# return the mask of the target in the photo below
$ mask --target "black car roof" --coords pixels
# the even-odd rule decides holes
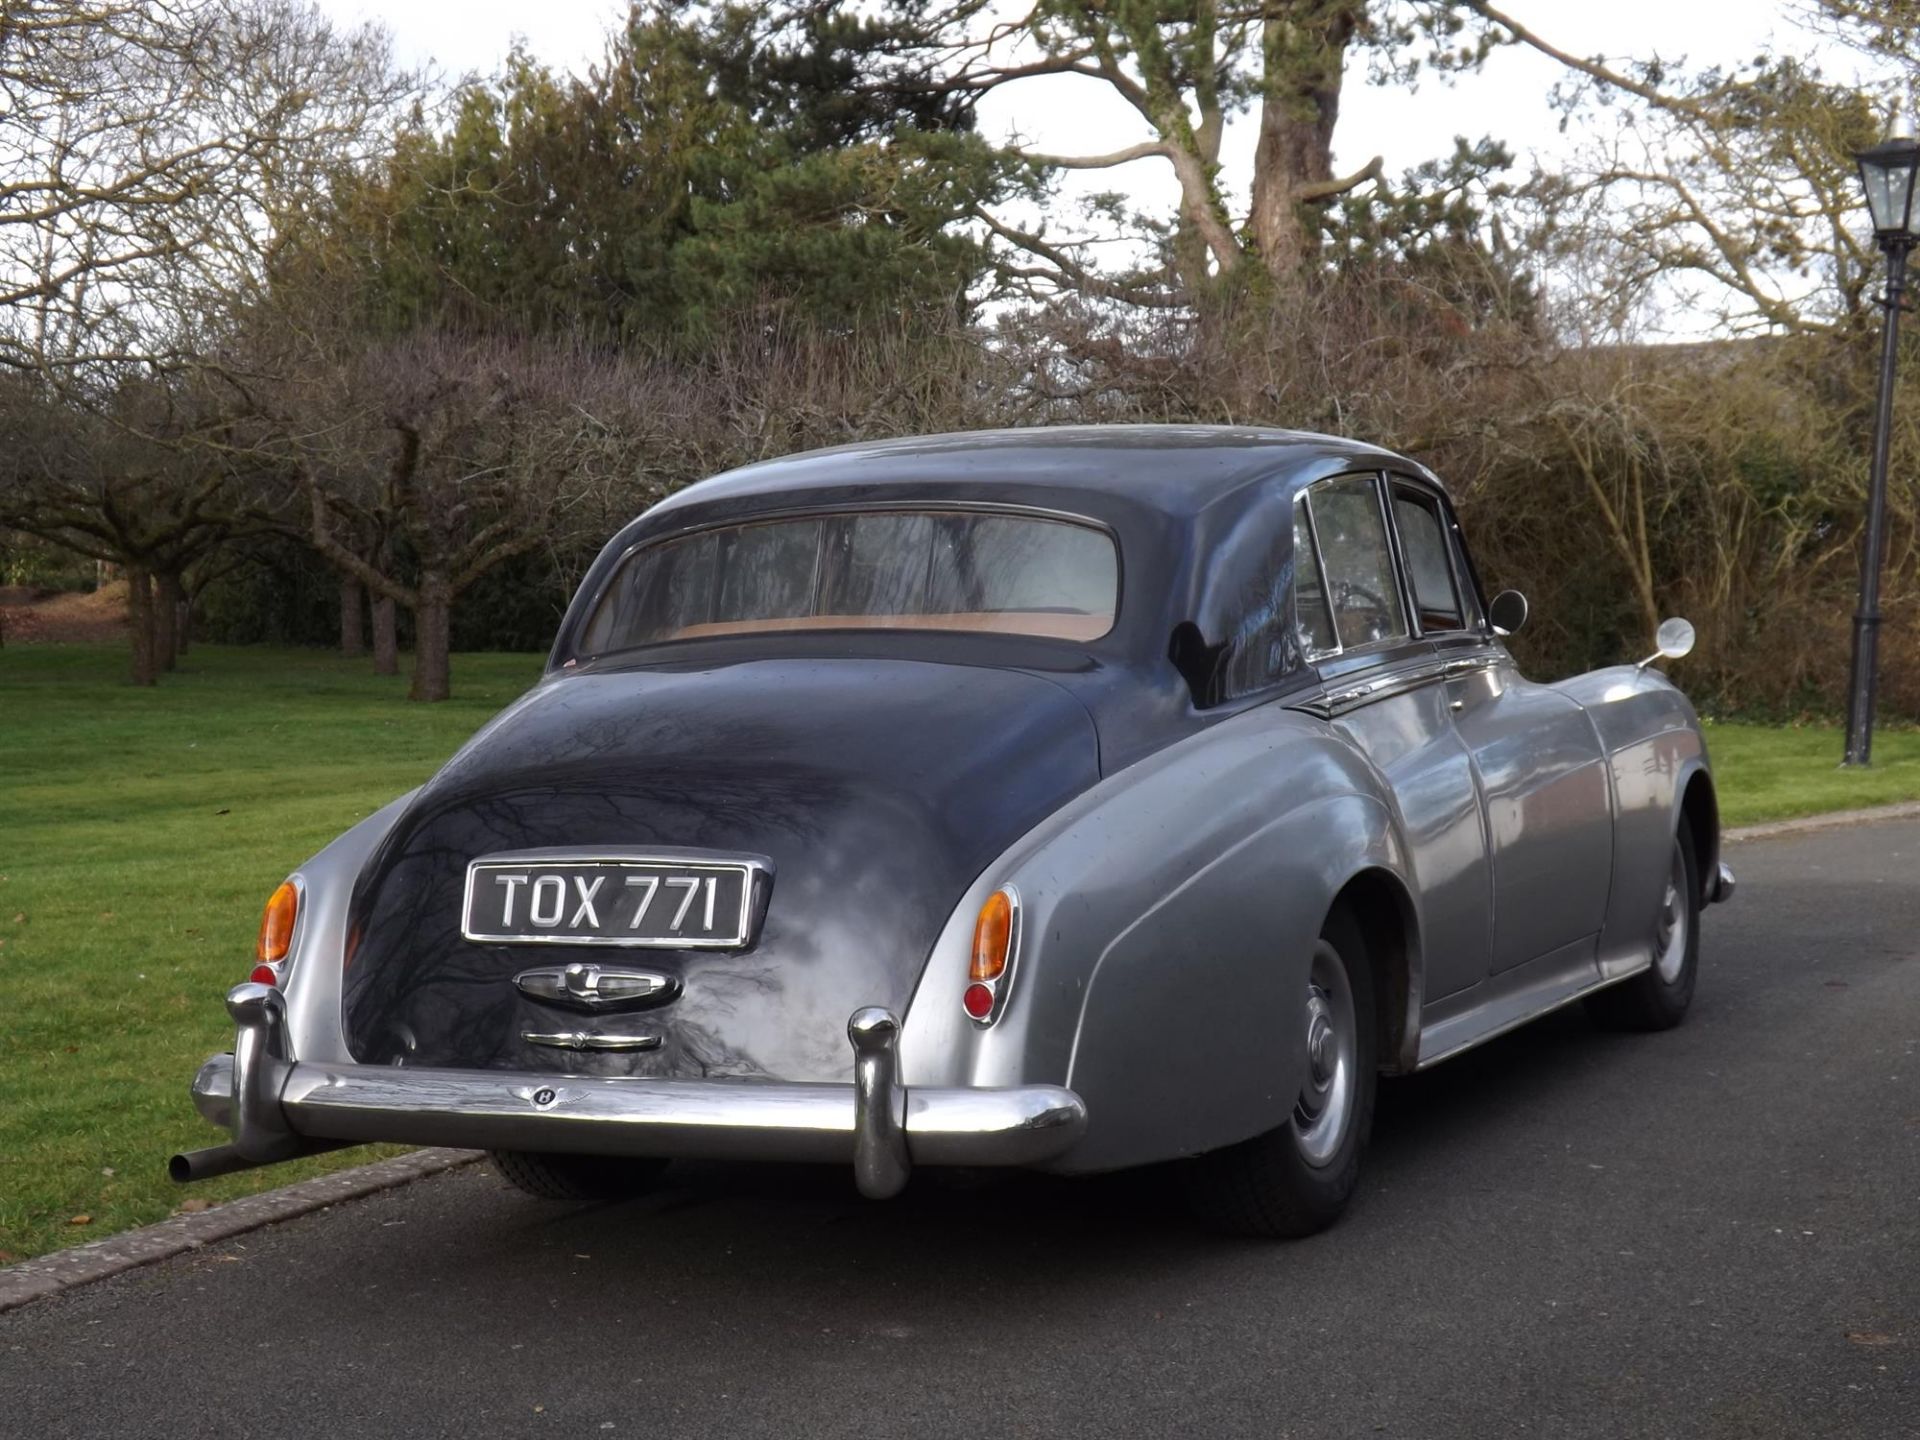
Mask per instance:
[[[1393,452],[1349,439],[1275,428],[1185,425],[1085,425],[960,432],[867,442],[803,452],[743,467],[684,488],[649,513],[662,518],[679,508],[726,502],[729,510],[763,497],[792,501],[797,493],[818,489],[845,493],[866,485],[947,487],[985,485],[1001,491],[1027,486],[1047,490],[1056,501],[1072,493],[1116,497],[1171,516],[1193,516],[1256,482],[1293,479],[1304,485],[1336,468],[1395,466],[1426,474]]]

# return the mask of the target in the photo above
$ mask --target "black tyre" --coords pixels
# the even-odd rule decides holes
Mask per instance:
[[[1652,939],[1654,964],[1640,975],[1591,996],[1586,1003],[1591,1018],[1610,1028],[1643,1031],[1672,1029],[1684,1020],[1694,993],[1698,965],[1701,886],[1698,865],[1689,837],[1683,832],[1676,836],[1666,889]]]
[[[535,1198],[555,1200],[595,1200],[627,1198],[649,1190],[670,1162],[666,1160],[514,1151],[489,1151],[489,1156],[499,1174],[516,1188]]]
[[[1188,1162],[1188,1195],[1197,1218],[1226,1233],[1270,1238],[1299,1237],[1327,1228],[1344,1211],[1356,1185],[1372,1121],[1376,1088],[1376,1001],[1369,959],[1358,924],[1343,909],[1330,917],[1315,948],[1300,1020],[1306,1031],[1307,1072],[1289,1120],[1272,1131]]]

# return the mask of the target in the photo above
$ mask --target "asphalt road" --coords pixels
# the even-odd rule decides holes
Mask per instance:
[[[1920,825],[1907,822],[1751,843],[1734,850],[1740,896],[1708,914],[1703,973],[1690,1023],[1660,1037],[1605,1035],[1568,1012],[1384,1092],[1362,1195],[1333,1233],[1289,1246],[1220,1241],[1190,1228],[1164,1175],[1072,1182],[1025,1178],[969,1189],[921,1184],[885,1206],[859,1201],[840,1172],[690,1167],[664,1193],[615,1207],[549,1206],[521,1199],[475,1166],[0,1315],[0,1434],[13,1435],[473,1436],[1166,1435],[1327,1436],[1920,1436]]]

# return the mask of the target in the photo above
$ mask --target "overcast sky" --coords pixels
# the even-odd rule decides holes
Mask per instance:
[[[1336,135],[1336,156],[1343,174],[1381,154],[1390,178],[1427,159],[1450,154],[1455,136],[1504,140],[1524,160],[1535,154],[1552,169],[1580,138],[1561,134],[1546,96],[1564,70],[1536,52],[1512,46],[1495,54],[1483,69],[1450,82],[1427,81],[1415,89],[1373,87],[1356,75],[1349,85]],[[550,66],[580,69],[599,56],[607,29],[626,11],[617,0],[387,0],[319,0],[339,20],[379,19],[393,32],[402,61],[435,64],[448,75],[494,70],[516,36]],[[1776,36],[1801,49],[1808,41],[1786,18],[1791,0],[1614,0],[1604,5],[1574,4],[1566,0],[1508,0],[1510,12],[1560,47],[1578,54],[1630,55],[1697,64],[1737,64]],[[1098,81],[1073,77],[1042,77],[1007,85],[981,106],[982,129],[995,140],[1016,134],[1036,150],[1054,153],[1104,153],[1149,136],[1141,119]],[[1170,210],[1177,193],[1164,160],[1148,159],[1118,170],[1070,173],[1063,178],[1063,195],[1121,190],[1143,205]],[[1254,136],[1246,118],[1230,128],[1222,157],[1224,175],[1245,182]],[[1822,56],[1834,74],[1849,73],[1847,55]]]
[[[1355,167],[1376,153],[1384,155],[1391,174],[1450,149],[1453,136],[1493,134],[1524,152],[1534,146],[1551,155],[1564,146],[1544,99],[1559,69],[1544,57],[1516,48],[1495,55],[1484,70],[1449,85],[1427,82],[1414,91],[1351,86],[1336,140],[1342,162]],[[321,0],[323,8],[341,20],[380,19],[393,33],[403,60],[434,62],[448,74],[492,71],[517,35],[539,59],[556,66],[578,69],[599,55],[606,31],[625,11],[616,0],[386,0]],[[1560,46],[1580,54],[1647,55],[1705,63],[1734,61],[1752,54],[1775,32],[1788,33],[1786,0],[1613,0],[1607,5],[1568,4],[1566,0],[1509,0],[1510,11]],[[1015,130],[1038,148],[1052,152],[1103,151],[1145,136],[1140,120],[1096,81],[1050,76],[1005,87],[983,107],[983,124],[996,137]],[[1164,161],[1134,167],[1141,176],[1164,174]]]

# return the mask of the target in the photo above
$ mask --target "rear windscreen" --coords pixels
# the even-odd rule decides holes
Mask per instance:
[[[1091,641],[1111,630],[1117,605],[1118,559],[1112,537],[1091,525],[1029,516],[979,512],[891,510],[756,522],[707,530],[636,550],[615,572],[592,614],[581,643],[583,654],[601,654],[662,642],[749,633],[835,629],[973,631]]]

